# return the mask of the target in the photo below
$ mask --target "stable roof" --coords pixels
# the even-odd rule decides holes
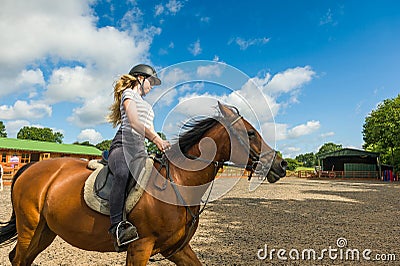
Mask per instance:
[[[48,142],[28,140],[9,138],[0,138],[0,149],[16,150],[27,151],[48,152],[70,154],[77,154],[88,155],[101,156],[101,151],[95,147],[91,146],[87,146],[74,144],[61,144],[52,142]]]
[[[379,153],[366,151],[365,150],[361,150],[349,148],[345,148],[337,151],[329,152],[319,155],[319,159],[324,159],[328,157],[344,157],[342,156],[353,157],[371,157],[375,158],[379,157]]]

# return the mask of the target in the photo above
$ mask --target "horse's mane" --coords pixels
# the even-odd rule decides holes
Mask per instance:
[[[185,132],[180,133],[176,142],[173,146],[173,150],[179,148],[182,153],[186,154],[190,148],[199,142],[206,132],[215,126],[221,119],[218,115],[214,117],[209,117],[199,120],[193,119],[187,122],[181,127]]]
[[[200,141],[206,132],[212,128],[217,124],[224,120],[223,115],[219,114],[212,117],[207,117],[203,119],[192,119],[185,123],[181,128],[183,132],[179,134],[176,142],[171,149],[177,151],[179,147],[179,151],[186,155],[189,149]],[[237,108],[233,106],[226,106],[234,112],[239,115],[240,114]]]

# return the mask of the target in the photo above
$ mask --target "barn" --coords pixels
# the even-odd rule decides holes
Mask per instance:
[[[338,177],[353,177],[378,178],[382,177],[382,171],[389,170],[393,171],[393,167],[385,165],[381,165],[380,160],[380,154],[375,152],[369,152],[367,151],[349,148],[345,148],[340,150],[322,154],[318,156],[322,171],[321,174],[323,176]]]

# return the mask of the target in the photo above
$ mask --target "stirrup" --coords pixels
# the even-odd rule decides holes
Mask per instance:
[[[131,223],[128,221],[121,221],[117,226],[115,231],[117,244],[119,247],[127,245],[132,242],[138,239],[140,239],[139,238],[136,227]]]

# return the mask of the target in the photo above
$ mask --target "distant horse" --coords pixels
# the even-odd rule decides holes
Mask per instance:
[[[11,219],[0,228],[0,247],[17,240],[16,245],[10,253],[9,258],[13,265],[31,265],[36,257],[51,244],[57,235],[70,244],[81,249],[92,251],[107,252],[115,251],[112,238],[107,232],[110,225],[109,217],[94,211],[87,206],[83,198],[84,183],[92,171],[87,168],[87,162],[70,158],[58,158],[42,161],[20,168],[12,182],[12,197],[13,211]],[[180,151],[188,158],[187,165],[203,164],[202,169],[191,171],[180,168],[165,160],[167,164],[155,160],[153,173],[159,171],[168,186],[173,188],[174,195],[178,202],[182,202],[178,186],[198,186],[210,184],[225,161],[236,163],[245,157],[244,167],[264,176],[272,183],[285,176],[287,163],[272,148],[267,145],[254,127],[247,121],[241,117],[237,109],[218,103],[221,115],[193,122],[179,138],[173,149]],[[146,190],[135,207],[126,217],[137,227],[140,238],[127,246],[126,265],[146,265],[151,256],[159,253],[177,265],[202,265],[189,243],[195,232],[199,223],[200,199],[196,205],[172,204],[159,199]],[[200,145],[204,141],[206,149],[209,145],[205,139],[212,140],[214,152],[212,160],[208,161],[200,158],[207,153]]]

